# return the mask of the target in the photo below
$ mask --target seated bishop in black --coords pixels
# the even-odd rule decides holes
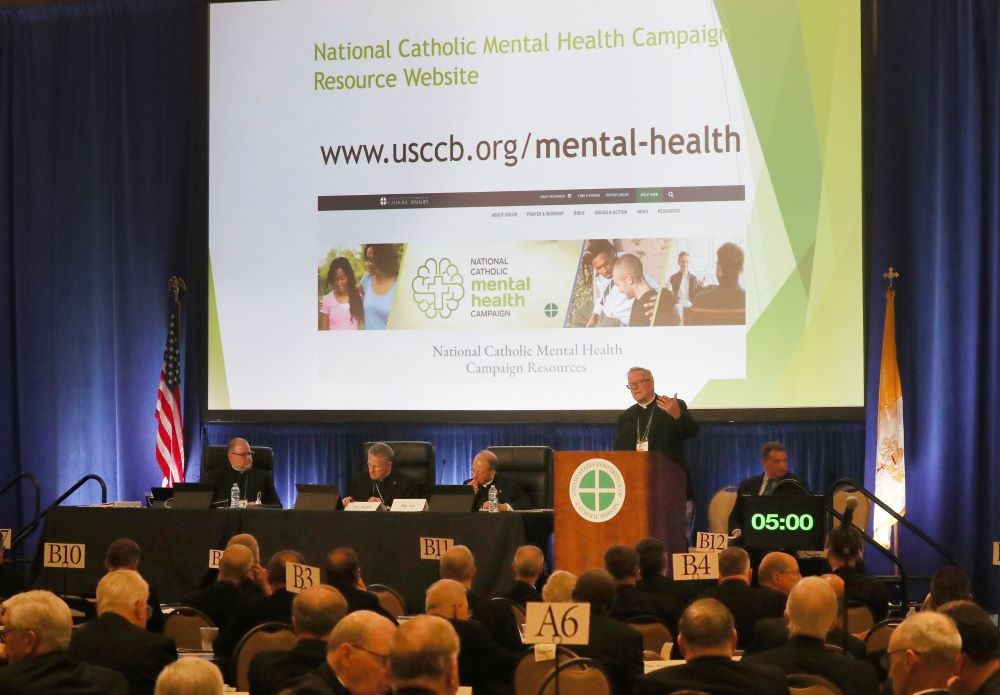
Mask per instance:
[[[369,448],[367,460],[367,472],[359,474],[352,483],[349,495],[342,500],[345,507],[354,502],[378,501],[390,508],[395,499],[412,499],[425,497],[423,487],[419,482],[393,470],[394,452],[390,446],[379,441]]]
[[[251,503],[258,502],[265,505],[281,506],[281,501],[274,486],[273,475],[270,471],[254,468],[251,449],[247,441],[241,438],[236,438],[230,441],[227,454],[228,464],[203,473],[200,482],[213,485],[213,502],[224,502],[230,499],[231,491],[234,484],[238,486],[241,500],[245,500]]]
[[[497,491],[497,499],[500,511],[522,510],[535,508],[534,502],[524,486],[515,480],[497,472],[497,457],[490,450],[483,450],[476,455],[472,463],[472,477],[463,483],[472,486],[475,491],[472,510],[482,510],[489,500],[489,491],[494,487]]]

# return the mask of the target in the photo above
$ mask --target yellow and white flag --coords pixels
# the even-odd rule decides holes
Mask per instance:
[[[886,304],[879,387],[877,436],[877,448],[875,466],[875,495],[902,516],[906,512],[905,485],[903,407],[902,390],[898,366],[895,335],[894,301],[895,291],[889,288],[886,295]],[[896,520],[876,505],[874,512],[873,537],[887,549],[890,544],[890,532]]]

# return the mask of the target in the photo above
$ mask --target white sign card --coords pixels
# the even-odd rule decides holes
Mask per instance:
[[[346,509],[346,511],[357,512],[370,512],[379,511],[382,505],[381,501],[353,501]]]
[[[549,644],[539,643],[534,645],[534,660],[536,663],[540,662],[551,661],[555,660],[556,644]]]
[[[559,603],[529,602],[526,607],[527,611],[524,642],[528,644],[546,643],[551,644],[576,644],[585,645],[589,643],[590,603]]]
[[[719,575],[718,562],[718,552],[696,552],[694,553],[676,553],[672,555],[672,577],[676,581],[703,579],[718,579]]]
[[[718,551],[725,550],[728,546],[728,535],[721,533],[717,533],[697,532],[696,537],[695,544],[692,550],[701,552]]]
[[[306,589],[314,587],[321,583],[321,572],[319,567],[287,562],[286,567],[285,587],[287,591],[294,593],[298,593]]]
[[[419,537],[420,549],[420,560],[440,560],[442,555],[456,545],[454,539],[447,538]]]
[[[420,512],[427,511],[428,505],[426,499],[394,499],[390,512]]]
[[[208,565],[209,569],[218,569],[221,559],[224,550],[220,549],[209,549],[209,556]]]
[[[85,569],[85,555],[86,551],[85,544],[63,543],[45,543],[43,551],[43,566],[47,568],[62,568]]]
[[[5,550],[10,550],[11,546],[12,529],[0,529],[0,546]]]

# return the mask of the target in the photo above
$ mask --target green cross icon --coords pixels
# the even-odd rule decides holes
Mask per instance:
[[[555,317],[558,312],[557,305],[553,303],[548,303],[544,308],[544,312],[546,316],[550,318]]]
[[[608,508],[615,498],[616,490],[611,476],[606,471],[590,471],[583,476],[578,489],[581,502],[588,509],[595,512],[600,512]]]

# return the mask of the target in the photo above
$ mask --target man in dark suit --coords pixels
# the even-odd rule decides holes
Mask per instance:
[[[642,661],[643,643],[641,634],[609,615],[615,599],[615,581],[607,570],[595,569],[581,573],[573,590],[573,601],[590,603],[591,607],[589,639],[587,645],[573,645],[573,650],[581,656],[592,658],[600,663],[608,675],[614,695],[630,695],[637,680],[643,671]]]
[[[875,622],[884,620],[888,611],[888,598],[885,586],[882,582],[866,575],[861,569],[862,536],[854,525],[841,525],[829,531],[827,559],[833,573],[842,578],[844,582],[847,605],[859,600],[872,610]]]
[[[715,580],[703,580],[675,581],[665,576],[666,570],[665,545],[658,539],[649,537],[640,540],[635,549],[639,558],[639,569],[640,577],[636,584],[637,589],[654,597],[661,606],[661,610],[674,617],[668,624],[672,635],[677,636],[677,621],[683,607],[699,595],[715,585]]]
[[[303,591],[295,596],[292,606],[292,626],[297,638],[295,646],[290,651],[267,651],[256,654],[251,661],[248,673],[250,695],[275,695],[325,662],[327,651],[327,638],[338,622],[346,615],[347,607],[346,601],[339,591],[327,585],[318,585]]]
[[[469,606],[464,585],[449,579],[441,579],[427,589],[425,601],[425,611],[427,615],[440,617],[449,621],[459,636],[460,648],[458,658],[459,682],[463,685],[471,686],[477,695],[491,693],[510,693],[516,661],[514,654],[505,649],[492,638],[488,630],[475,619],[470,619]]]
[[[955,674],[957,678],[950,686],[954,695],[1000,695],[1000,634],[989,615],[979,606],[968,600],[949,602],[939,607],[939,612],[949,617],[955,622],[962,641],[961,651],[956,663]]]
[[[49,591],[28,591],[16,595],[3,602],[4,651],[8,665],[0,667],[0,693],[15,693],[19,695],[127,695],[130,686],[123,675],[108,668],[88,664],[70,655],[66,650],[71,638],[72,620],[69,606]]]
[[[787,449],[781,442],[771,441],[762,445],[761,454],[763,473],[742,481],[738,487],[736,500],[729,518],[729,534],[733,534],[738,530],[742,533],[744,496],[756,496],[808,494],[808,487],[805,480],[788,472],[788,458]]]
[[[726,607],[733,617],[738,637],[738,644],[741,649],[750,643],[755,623],[763,618],[768,617],[768,607],[760,589],[750,586],[752,574],[749,557],[744,549],[737,547],[728,547],[719,554],[719,584],[704,593],[700,597],[716,599]]]
[[[604,555],[604,567],[612,576],[616,585],[616,597],[609,614],[612,618],[622,621],[641,616],[650,616],[660,619],[667,626],[676,625],[678,615],[670,611],[666,603],[657,601],[653,596],[639,590],[636,585],[639,577],[639,554],[631,547],[620,545],[608,547]]]
[[[389,508],[396,498],[405,499],[420,498],[424,496],[421,483],[393,470],[394,452],[388,444],[377,442],[369,448],[367,456],[367,472],[357,475],[351,484],[351,494],[343,499],[342,503],[345,508],[355,501],[379,502]]]
[[[419,615],[403,623],[393,637],[389,652],[389,667],[392,680],[392,691],[397,695],[454,695],[459,687],[458,659],[460,643],[457,633],[448,621],[437,616]]]
[[[68,649],[71,655],[89,663],[110,668],[122,674],[128,680],[130,695],[152,695],[157,676],[165,666],[177,659],[176,644],[171,638],[146,631],[148,593],[148,583],[134,570],[115,570],[105,575],[98,584],[96,591],[97,618],[75,630]]]
[[[531,509],[535,507],[534,503],[524,486],[515,480],[497,473],[497,457],[490,450],[482,450],[474,457],[471,468],[472,477],[463,483],[472,486],[475,493],[472,506],[472,510],[488,509],[489,490],[495,486],[498,494],[499,511],[510,511],[516,509]]]
[[[825,649],[825,639],[836,617],[837,611],[837,601],[835,592],[828,582],[819,577],[808,577],[797,583],[789,594],[785,616],[788,623],[790,638],[784,646],[743,658],[746,663],[771,665],[779,668],[786,674],[809,674],[821,676],[840,688],[844,695],[867,695],[877,691],[877,674],[872,666],[851,656],[831,653]]]
[[[228,501],[234,484],[239,487],[241,499],[254,503],[259,500],[261,504],[282,506],[274,485],[272,472],[253,468],[253,455],[248,442],[241,438],[234,438],[229,442],[227,454],[229,465],[216,468],[203,475],[200,482],[214,486],[213,500],[219,502]]]
[[[757,572],[758,586],[769,616],[778,617],[783,615],[788,595],[792,589],[802,578],[797,558],[785,552],[775,551],[765,555],[758,567]]]
[[[443,579],[451,579],[461,584],[466,590],[468,604],[476,620],[485,626],[495,641],[505,649],[513,653],[522,650],[522,645],[515,618],[510,606],[499,602],[491,601],[473,590],[473,583],[476,573],[475,559],[468,547],[463,545],[458,545],[450,549],[440,557],[439,576]]]
[[[390,683],[388,668],[388,650],[397,626],[384,617],[370,611],[362,610],[348,614],[337,623],[327,642],[326,659],[317,670],[306,675],[292,690],[294,695],[368,695],[387,692]]]
[[[692,299],[693,309],[745,309],[745,291],[739,284],[739,278],[743,270],[744,260],[744,252],[736,243],[728,242],[721,245],[717,251],[717,257],[716,276],[719,284],[704,288]]]
[[[138,572],[141,558],[141,550],[136,542],[127,538],[118,538],[107,547],[104,564],[107,571],[122,570],[132,570]],[[165,617],[162,612],[158,593],[154,586],[149,585],[148,608],[148,617],[145,628],[152,632],[162,632]]]
[[[697,434],[698,427],[692,418],[684,401],[674,396],[656,396],[652,371],[642,367],[633,367],[627,373],[627,386],[636,403],[619,415],[614,448],[619,451],[653,451],[661,453],[673,461],[685,471],[689,524],[693,513],[693,490],[688,471],[684,447],[685,440]]]
[[[250,550],[242,545],[233,544],[227,547],[220,558],[218,580],[209,587],[196,591],[184,597],[183,605],[198,609],[208,617],[220,630],[227,626],[235,614],[237,606],[254,596],[239,586],[247,577],[253,564],[253,556]]]
[[[377,613],[395,623],[397,618],[383,609],[376,595],[368,591],[361,577],[360,562],[357,554],[352,548],[342,547],[328,553],[324,570],[324,575],[326,583],[340,591],[346,600],[349,614],[361,610],[365,610]]]
[[[892,633],[884,659],[888,662],[888,670],[894,695],[943,695],[948,692],[948,683],[954,674],[954,669],[962,644],[961,637],[953,620],[942,613],[923,611],[909,616]]]
[[[544,569],[544,555],[539,547],[531,545],[523,545],[516,550],[512,566],[515,577],[515,587],[507,593],[506,597],[523,606],[529,602],[537,602],[542,600],[541,594],[536,587],[538,581]]]
[[[719,601],[702,598],[686,608],[680,620],[678,643],[687,663],[654,671],[639,679],[635,691],[636,695],[664,695],[680,690],[704,691],[716,695],[744,695],[749,692],[758,695],[785,695],[789,692],[785,677],[780,670],[769,666],[760,666],[732,660],[737,638],[732,615]]]

